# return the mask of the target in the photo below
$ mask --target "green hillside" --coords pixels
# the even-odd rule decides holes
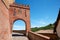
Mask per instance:
[[[49,24],[49,25],[42,27],[41,27],[37,28],[39,27],[31,28],[31,31],[36,32],[34,31],[42,30],[46,30],[50,29],[50,30],[54,28],[54,25],[53,24]]]

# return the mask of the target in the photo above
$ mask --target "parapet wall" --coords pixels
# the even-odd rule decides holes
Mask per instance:
[[[47,36],[51,38],[51,40],[57,40],[57,38],[58,38],[56,34],[52,33],[38,33],[46,36]]]
[[[29,32],[28,35],[29,39],[32,40],[50,40],[50,37],[42,35],[43,34],[38,34],[33,32]]]
[[[29,5],[18,4],[14,3],[13,4],[9,6],[14,7],[25,9],[30,9]]]
[[[26,35],[26,30],[13,30],[13,32],[17,33],[21,33],[25,35]]]

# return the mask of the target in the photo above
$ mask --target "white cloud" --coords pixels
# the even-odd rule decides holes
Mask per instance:
[[[13,28],[13,30],[25,30],[26,27],[24,26],[20,26],[14,25]]]
[[[40,27],[48,25],[49,22],[47,22],[44,20],[33,20],[35,21],[31,22],[31,26],[34,27]]]
[[[44,24],[45,26],[46,22],[44,21],[39,21],[40,24]]]

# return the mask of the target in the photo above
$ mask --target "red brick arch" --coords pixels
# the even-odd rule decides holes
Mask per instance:
[[[14,20],[13,23],[14,25],[14,22],[18,20],[23,20],[21,21],[25,22],[26,25],[26,21],[24,19],[18,18]]]
[[[14,20],[13,23],[14,25],[14,22],[18,20],[22,20],[23,21],[25,25],[25,30],[26,28],[26,26],[27,24],[25,20],[20,18],[18,18]],[[13,28],[13,27],[12,26],[12,28]]]
[[[10,4],[9,13],[9,18],[11,31],[12,32],[13,23],[17,20],[23,20],[25,22],[26,26],[25,25],[26,29],[26,35],[30,30],[30,13],[29,15],[30,11],[29,8],[30,10],[29,6],[24,5],[20,5],[12,4],[11,6]]]

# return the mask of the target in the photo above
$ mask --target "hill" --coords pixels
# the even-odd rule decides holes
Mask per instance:
[[[31,31],[35,32],[39,30],[49,30],[47,29],[51,30],[54,29],[54,24],[49,24],[49,25],[42,27],[41,27],[37,28],[39,27],[31,28]]]

